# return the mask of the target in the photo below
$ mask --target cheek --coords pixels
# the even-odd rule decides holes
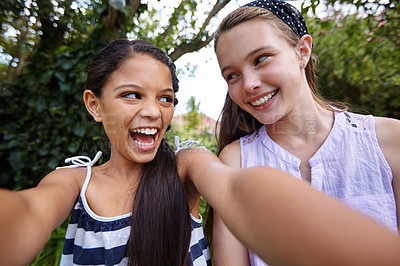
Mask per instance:
[[[274,62],[272,63],[260,73],[262,80],[263,80],[268,83],[273,84],[275,84],[282,81],[283,76],[287,75],[288,71],[288,67],[286,64],[283,68],[282,65],[281,65]]]
[[[163,111],[163,120],[165,125],[168,126],[171,122],[173,117],[174,111],[174,107],[170,107],[172,108],[167,108],[167,109]]]
[[[234,102],[240,106],[243,100],[242,91],[241,87],[236,84],[234,85],[236,86],[230,86],[229,89],[229,94],[231,98]]]
[[[102,116],[103,126],[107,134],[116,134],[117,130],[118,130],[120,125],[119,118],[117,114],[118,113],[110,113],[112,112],[107,113],[103,112]]]
[[[240,90],[239,86],[236,84],[234,85],[228,85],[228,89],[230,97],[233,99],[237,98],[239,94]]]

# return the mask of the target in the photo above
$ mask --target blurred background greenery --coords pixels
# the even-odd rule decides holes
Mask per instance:
[[[174,61],[187,53],[197,51],[210,44],[215,26],[221,18],[217,15],[231,0],[201,1],[186,0],[170,1],[168,6],[164,5],[165,1],[153,1],[155,5],[149,5],[150,1],[126,0],[126,6],[120,10],[111,7],[106,0],[81,0],[77,1],[63,0],[1,0],[0,5],[0,157],[0,187],[16,190],[35,186],[41,178],[63,162],[65,157],[78,154],[92,157],[99,150],[105,151],[104,160],[109,156],[109,144],[100,126],[92,120],[84,108],[81,95],[85,88],[86,68],[95,52],[110,41],[118,38],[145,39],[165,50]],[[380,116],[400,118],[400,12],[399,1],[362,0],[334,1],[311,0],[303,3],[302,10],[314,41],[314,52],[318,59],[317,68],[320,92],[325,98],[349,103],[354,109]],[[210,119],[199,112],[199,103],[192,97],[187,103],[187,114],[176,118],[165,138],[172,146],[174,135],[180,136],[181,140],[196,139],[204,146],[215,152],[216,146],[214,127],[209,125]],[[51,235],[48,243],[32,265],[55,265],[59,263],[67,221]],[[204,211],[205,201],[201,202],[201,211]]]

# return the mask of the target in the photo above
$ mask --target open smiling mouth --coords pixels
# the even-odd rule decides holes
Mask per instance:
[[[136,129],[130,130],[130,135],[134,142],[138,145],[142,147],[150,147],[154,145],[155,144],[156,134],[158,133],[158,129],[152,128],[138,128]]]
[[[280,89],[278,89],[274,91],[255,101],[250,102],[251,105],[254,106],[259,106],[267,104],[270,99],[276,95],[279,90]]]

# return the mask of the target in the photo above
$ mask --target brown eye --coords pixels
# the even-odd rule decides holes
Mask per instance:
[[[164,96],[160,98],[160,101],[165,102],[172,103],[173,102],[173,98],[169,96]]]
[[[255,65],[257,65],[262,62],[269,57],[266,55],[262,55],[264,56],[257,57],[255,61]]]
[[[134,99],[140,99],[140,95],[136,93],[127,93],[129,94],[125,94],[123,97]]]
[[[226,80],[229,81],[237,77],[237,75],[235,74],[230,74],[226,76]]]

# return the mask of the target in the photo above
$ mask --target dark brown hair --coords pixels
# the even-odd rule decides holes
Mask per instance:
[[[171,147],[163,139],[154,159],[144,165],[134,199],[131,223],[131,229],[127,252],[129,259],[127,264],[132,266],[151,265],[155,266],[164,265],[189,265],[188,251],[190,242],[191,228],[191,221],[188,206],[183,187],[178,175],[175,155]],[[137,40],[133,41],[125,40],[116,40],[98,52],[93,59],[88,71],[86,87],[98,97],[102,96],[102,90],[110,76],[125,60],[139,54],[149,56],[165,64],[170,70],[173,88],[175,94],[179,89],[175,66],[165,52],[146,41]],[[176,96],[173,105],[177,104]]]

